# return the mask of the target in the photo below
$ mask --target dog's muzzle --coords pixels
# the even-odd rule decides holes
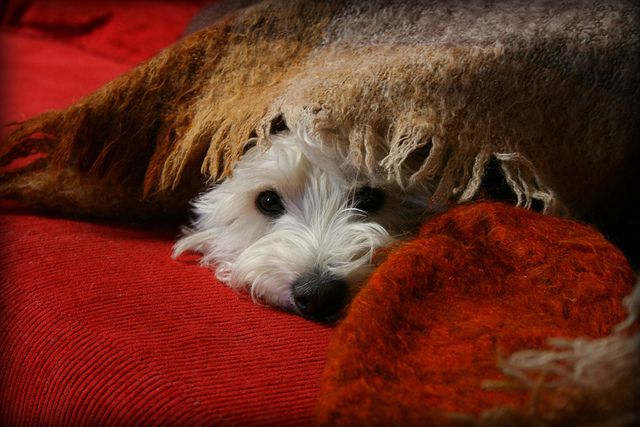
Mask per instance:
[[[326,323],[331,323],[337,320],[347,302],[348,288],[347,282],[333,276],[328,276],[313,272],[302,276],[292,284],[292,288],[293,300],[295,307],[303,317],[316,321]]]

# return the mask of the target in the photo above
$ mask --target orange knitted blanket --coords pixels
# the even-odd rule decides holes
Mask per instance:
[[[630,426],[640,420],[640,332],[633,335],[622,327],[614,328],[631,311],[630,321],[640,313],[640,289],[636,289],[634,298],[625,309],[621,299],[630,292],[634,276],[622,254],[591,227],[499,204],[483,203],[459,207],[427,222],[416,239],[389,251],[386,259],[352,303],[330,346],[318,408],[318,424],[329,426],[443,426],[452,425],[513,426]]]

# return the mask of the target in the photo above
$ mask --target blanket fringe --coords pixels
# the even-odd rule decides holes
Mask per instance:
[[[499,360],[498,365],[502,372],[512,379],[513,383],[495,384],[487,383],[488,388],[511,388],[532,391],[532,398],[528,413],[518,413],[506,408],[495,408],[485,411],[475,426],[562,426],[566,425],[619,427],[638,425],[640,421],[640,360],[640,334],[637,327],[640,314],[640,281],[625,299],[624,303],[628,311],[628,318],[618,325],[611,335],[598,339],[577,338],[572,340],[562,339],[549,339],[550,350],[525,350],[514,353],[505,360]]]
[[[337,3],[311,5],[300,2],[266,2],[229,15],[212,26],[186,37],[148,61],[64,110],[44,113],[18,125],[11,135],[0,144],[0,164],[8,164],[36,149],[47,152],[47,159],[16,173],[0,172],[2,183],[0,197],[17,197],[30,204],[57,210],[68,204],[63,210],[77,214],[102,215],[120,211],[122,215],[143,216],[169,209],[173,197],[176,201],[175,209],[183,209],[182,196],[192,198],[207,185],[229,176],[233,166],[243,153],[244,144],[251,138],[271,103],[281,91],[279,84],[296,71],[296,61],[302,61],[310,47],[316,44]],[[90,200],[106,189],[112,192],[111,202],[106,211],[104,203]],[[60,173],[71,178],[76,188],[51,185]],[[35,134],[51,135],[37,144]],[[70,199],[65,194],[74,191],[78,193]],[[314,16],[314,20],[299,19],[306,15]],[[286,35],[274,39],[273,34]],[[57,193],[61,200],[53,202]]]
[[[441,207],[472,200],[479,194],[488,162],[495,157],[519,205],[528,208],[540,203],[543,212],[585,215],[596,205],[605,205],[611,188],[624,195],[629,176],[637,177],[637,69],[638,33],[617,34],[627,28],[634,29],[634,20],[614,22],[581,3],[577,33],[558,32],[559,24],[549,25],[549,21],[568,19],[555,13],[572,7],[545,3],[540,16],[530,16],[525,6],[509,5],[509,16],[530,19],[534,34],[511,33],[511,27],[499,19],[491,25],[477,16],[496,19],[488,2],[486,9],[467,9],[461,1],[450,6],[460,12],[452,15],[437,3],[390,2],[368,3],[336,1],[318,2],[268,0],[229,15],[212,26],[184,38],[160,54],[63,111],[45,113],[23,123],[0,146],[0,166],[39,150],[48,155],[47,160],[18,174],[4,173],[0,196],[17,196],[35,204],[51,198],[50,192],[75,190],[33,186],[27,197],[18,181],[51,173],[53,177],[62,171],[79,179],[76,200],[99,192],[85,185],[116,189],[111,210],[138,203],[146,209],[177,194],[193,197],[204,188],[230,176],[249,139],[264,148],[269,146],[269,136],[284,124],[295,132],[301,132],[337,152],[344,164],[369,178],[372,183],[394,184],[406,190],[421,184],[434,189],[429,205]],[[387,32],[387,12],[401,16],[413,9],[427,6],[445,14],[462,31],[451,40],[427,24],[414,28],[410,21],[389,30],[397,38],[368,38],[368,30]],[[632,16],[638,7],[615,3],[610,16]],[[96,213],[104,207],[86,199],[81,213]],[[352,28],[343,19],[362,19],[376,25]],[[594,37],[584,44],[582,33]],[[437,19],[426,13],[419,19]]]
[[[554,192],[549,188],[543,184],[533,164],[525,157],[519,153],[492,153],[501,163],[503,173],[507,182],[517,198],[517,205],[529,209],[532,207],[534,200],[542,202],[542,213],[567,213],[566,209],[558,200]]]

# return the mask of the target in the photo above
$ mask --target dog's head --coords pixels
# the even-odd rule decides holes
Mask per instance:
[[[272,136],[272,144],[266,151],[256,147],[249,149],[234,169],[233,176],[202,195],[195,203],[196,220],[175,245],[175,256],[189,249],[203,254],[202,264],[215,266],[217,278],[235,289],[247,289],[254,299],[295,312],[313,320],[334,321],[348,301],[373,270],[373,252],[416,227],[424,211],[429,189],[424,185],[407,192],[393,186],[376,183],[344,167],[344,160],[333,154],[328,154],[301,136],[287,132]]]

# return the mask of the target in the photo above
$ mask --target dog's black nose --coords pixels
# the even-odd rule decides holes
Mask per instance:
[[[348,287],[347,283],[343,280],[337,279],[333,277],[327,278],[317,274],[311,274],[300,277],[293,285],[292,289],[294,302],[296,307],[303,316],[312,320],[322,322],[332,322],[336,320],[347,301]]]

